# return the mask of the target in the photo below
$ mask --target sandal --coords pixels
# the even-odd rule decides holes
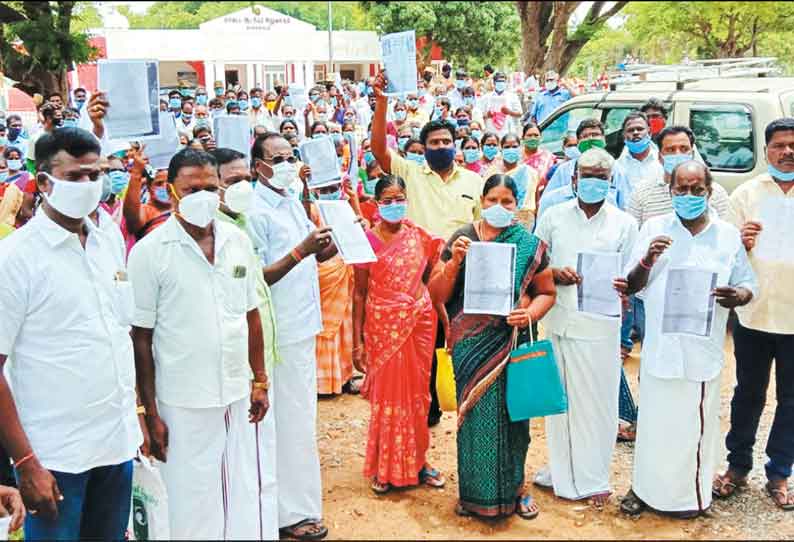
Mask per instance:
[[[282,528],[279,530],[282,537],[287,537],[300,540],[320,540],[325,538],[328,533],[328,529],[323,525],[321,520],[307,519],[288,527]]]
[[[420,483],[436,488],[443,488],[445,484],[445,479],[438,470],[427,465],[425,465],[420,471],[418,475]]]
[[[634,442],[636,439],[636,424],[632,423],[633,424],[624,425],[619,427],[617,435],[617,442]]]
[[[377,477],[373,477],[370,487],[377,494],[385,494],[391,489],[391,485],[388,483],[380,483],[377,479]]]
[[[527,494],[517,499],[516,513],[521,519],[528,520],[534,519],[538,516],[540,511],[531,495]]]
[[[464,517],[470,517],[474,516],[474,514],[468,510],[459,502],[456,505],[455,509],[455,513],[459,516]]]
[[[609,502],[609,501],[612,494],[611,490],[606,492],[602,493],[591,496],[588,500],[590,505],[597,510],[602,510]]]
[[[766,485],[766,490],[768,494],[779,508],[785,511],[789,511],[794,510],[794,494],[789,494],[787,486],[778,487],[772,486],[772,482],[768,482]]]
[[[739,488],[743,488],[747,486],[747,482],[746,478],[737,479],[728,474],[732,471],[729,471],[724,474],[715,476],[712,486],[712,494],[715,498],[722,499],[731,497]]]
[[[647,506],[631,489],[622,499],[620,506],[621,511],[626,514],[632,516],[637,516],[641,514]]]
[[[361,383],[362,377],[353,377],[342,386],[342,393],[353,395],[359,395],[361,388],[362,384]]]

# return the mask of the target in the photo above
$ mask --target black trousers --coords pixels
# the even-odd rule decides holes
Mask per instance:
[[[774,334],[746,328],[737,323],[734,333],[737,383],[731,405],[731,427],[726,439],[729,466],[741,476],[749,473],[753,465],[753,448],[761,415],[765,406],[773,358],[775,362],[777,407],[766,447],[766,453],[769,458],[766,468],[767,477],[771,480],[785,479],[791,476],[794,459],[794,335]]]
[[[435,383],[437,371],[437,360],[435,351],[434,350],[431,371],[430,385],[431,401],[428,416],[429,421],[431,420],[440,418],[442,413],[440,409]],[[446,340],[444,328],[440,320],[437,327],[437,335],[435,344],[436,348],[444,348]]]
[[[16,486],[14,474],[11,465],[10,458],[4,449],[0,446],[0,485],[3,485],[15,487]]]

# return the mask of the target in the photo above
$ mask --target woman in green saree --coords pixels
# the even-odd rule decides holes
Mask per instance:
[[[528,421],[510,422],[506,405],[506,365],[512,346],[513,328],[525,329],[542,318],[554,304],[556,295],[545,244],[520,224],[514,223],[518,189],[510,176],[496,174],[486,180],[481,201],[483,219],[461,228],[450,238],[430,281],[429,288],[434,301],[445,303],[450,321],[448,347],[452,355],[457,390],[458,412],[458,472],[460,497],[456,510],[459,514],[495,517],[516,513],[524,519],[534,519],[539,511],[531,496],[524,490],[524,466],[530,439]],[[516,244],[515,308],[507,318],[499,316],[463,314],[463,298],[466,254],[472,241]]]

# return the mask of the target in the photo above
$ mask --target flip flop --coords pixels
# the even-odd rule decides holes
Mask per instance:
[[[389,483],[383,483],[383,484],[378,481],[376,477],[374,477],[371,482],[370,488],[377,494],[384,494],[391,490],[391,486]]]
[[[738,480],[731,477],[726,473],[721,475],[717,475],[714,480],[712,486],[712,494],[715,498],[724,499],[731,497],[739,488],[743,488],[747,486],[747,479],[741,479]]]
[[[631,489],[621,500],[620,508],[623,513],[632,516],[639,516],[646,508],[647,506]]]
[[[773,487],[767,482],[766,487],[767,494],[773,499],[776,506],[785,511],[790,511],[794,510],[794,503],[790,502],[790,496],[788,492],[788,488],[783,488]]]
[[[456,505],[455,509],[455,513],[459,516],[464,517],[470,517],[474,516],[474,514],[466,509],[459,501]]]
[[[536,518],[539,514],[540,510],[529,511],[528,509],[534,504],[534,498],[530,495],[526,495],[517,499],[516,514],[522,519],[527,520],[531,520]],[[522,511],[521,507],[525,507],[528,511]]]
[[[281,535],[282,536],[300,540],[320,540],[325,538],[328,533],[328,529],[324,526],[320,520],[307,519],[288,527],[282,528],[279,530]],[[301,535],[296,532],[303,527],[308,527],[308,525],[320,529],[315,532],[305,532]]]
[[[445,484],[445,480],[438,470],[427,465],[425,465],[420,471],[418,475],[420,483],[436,488],[443,488]]]

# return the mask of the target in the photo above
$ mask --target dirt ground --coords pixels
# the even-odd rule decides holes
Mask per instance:
[[[607,539],[629,538],[634,539],[794,539],[794,513],[785,513],[776,509],[763,490],[764,447],[776,405],[773,380],[770,387],[767,407],[762,418],[756,449],[756,467],[751,475],[750,487],[729,501],[717,501],[707,516],[691,521],[666,519],[647,512],[637,519],[629,519],[618,510],[618,499],[630,488],[633,444],[617,444],[612,469],[613,499],[603,511],[592,510],[585,502],[571,502],[555,498],[552,493],[533,486],[532,493],[541,508],[540,517],[527,522],[515,516],[500,520],[485,520],[458,517],[454,512],[457,495],[455,414],[445,414],[441,424],[432,429],[429,462],[447,476],[447,485],[443,490],[424,487],[375,496],[362,474],[370,405],[362,398],[348,395],[320,401],[318,432],[324,486],[324,517],[332,539],[533,539],[538,538]],[[547,451],[542,420],[534,420],[531,425],[532,440],[526,464],[527,479],[532,480],[535,472],[546,463]],[[726,345],[726,368],[723,373],[721,422],[725,432],[728,427],[730,403],[735,379],[733,349],[729,339]],[[626,365],[636,397],[638,362],[638,353],[636,349]]]

